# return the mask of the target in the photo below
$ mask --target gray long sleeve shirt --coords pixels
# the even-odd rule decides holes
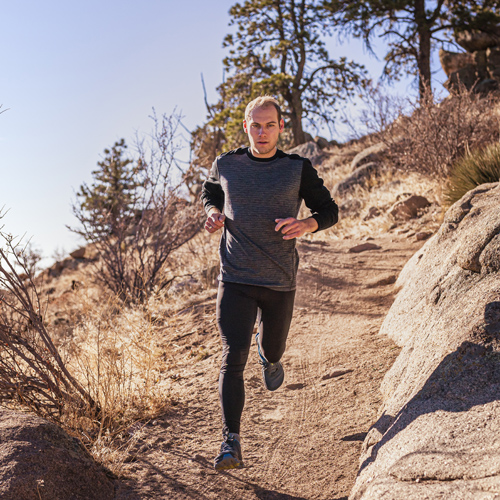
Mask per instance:
[[[214,161],[209,177],[203,185],[202,199],[207,214],[213,206],[224,213],[226,217],[219,248],[221,264],[219,280],[223,281],[268,287],[274,290],[287,291],[295,289],[298,264],[298,254],[296,248],[296,239],[283,240],[283,233],[275,231],[276,218],[297,217],[303,199],[318,224],[318,230],[326,229],[338,221],[338,208],[309,160],[294,154],[287,154],[279,150],[272,158],[255,158],[247,148],[241,148],[221,155]]]

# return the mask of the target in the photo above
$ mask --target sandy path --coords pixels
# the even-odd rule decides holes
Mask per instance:
[[[189,328],[198,332],[176,340],[175,369],[181,376],[175,384],[180,403],[166,415],[146,425],[140,432],[141,437],[124,470],[124,477],[118,495],[119,499],[240,499],[281,500],[346,499],[355,480],[361,443],[376,415],[380,402],[379,388],[381,379],[396,357],[398,350],[387,338],[378,336],[378,330],[394,298],[393,281],[406,261],[422,244],[405,240],[380,239],[371,241],[382,248],[357,254],[349,253],[347,249],[361,242],[352,240],[324,243],[320,241],[300,243],[301,267],[294,319],[284,360],[286,377],[284,387],[274,393],[267,392],[262,384],[256,349],[253,344],[246,375],[247,396],[241,431],[245,469],[219,473],[213,470],[212,463],[221,439],[217,384],[220,350],[214,319],[214,298],[193,308]],[[202,348],[212,355],[202,361],[189,354],[195,349]]]

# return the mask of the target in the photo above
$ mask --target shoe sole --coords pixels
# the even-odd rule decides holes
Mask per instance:
[[[233,457],[226,457],[228,458],[224,458],[216,465],[215,466],[215,470],[228,470],[232,469],[243,468],[244,466],[243,462]]]

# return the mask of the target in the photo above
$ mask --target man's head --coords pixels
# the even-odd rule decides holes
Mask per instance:
[[[245,119],[243,123],[243,127],[249,138],[251,152],[254,156],[264,158],[272,157],[275,153],[279,135],[283,131],[284,123],[282,117],[280,108],[277,100],[270,96],[262,96],[255,99],[248,104],[245,111]]]

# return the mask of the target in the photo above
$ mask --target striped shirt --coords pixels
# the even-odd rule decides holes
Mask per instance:
[[[318,224],[318,230],[326,229],[338,221],[338,208],[309,160],[294,154],[287,154],[279,150],[272,158],[257,158],[250,153],[249,148],[241,148],[221,155],[214,161],[209,177],[203,184],[202,199],[207,214],[213,206],[224,213],[226,217],[219,249],[221,265],[219,280],[267,287],[274,290],[287,291],[295,289],[298,264],[298,254],[296,248],[296,239],[284,240],[282,232],[275,232],[276,218],[297,217],[303,199]]]

